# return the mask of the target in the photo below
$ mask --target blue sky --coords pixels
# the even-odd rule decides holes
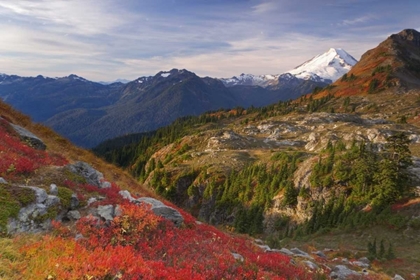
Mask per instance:
[[[159,71],[175,68],[184,68],[194,72],[200,76],[229,77],[243,73],[262,74],[279,74],[291,69],[318,54],[325,52],[331,47],[342,48],[358,59],[367,50],[375,47],[388,36],[409,27],[420,31],[420,0],[296,0],[290,1],[274,0],[71,0],[67,1],[49,0],[0,0],[0,73],[34,76],[40,74],[53,77],[74,74],[96,81],[110,81],[120,78],[133,79],[146,75],[153,75]]]

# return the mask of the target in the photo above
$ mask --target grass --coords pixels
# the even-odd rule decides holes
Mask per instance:
[[[10,279],[15,279],[21,270],[19,268],[24,264],[23,257],[20,255],[17,244],[11,239],[7,238],[0,238],[0,278],[5,280]]]

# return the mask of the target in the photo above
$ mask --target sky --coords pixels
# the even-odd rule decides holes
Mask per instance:
[[[414,0],[241,0],[4,0],[0,0],[0,73],[28,76],[44,75],[50,77],[59,77],[75,74],[94,81],[113,81],[119,78],[133,80],[141,76],[148,76],[174,68],[190,70],[200,76],[229,77],[243,73],[259,74],[279,74],[290,70],[317,55],[326,52],[331,47],[344,49],[358,60],[365,51],[375,47],[390,35],[407,28],[420,29],[420,0]]]

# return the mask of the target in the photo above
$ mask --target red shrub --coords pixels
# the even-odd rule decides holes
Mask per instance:
[[[45,151],[36,150],[22,142],[17,135],[15,135],[9,124],[4,120],[0,120],[0,176],[7,178],[10,178],[16,175],[27,175],[42,166],[53,165],[63,166],[68,162],[64,158],[58,155],[52,154],[51,155]]]

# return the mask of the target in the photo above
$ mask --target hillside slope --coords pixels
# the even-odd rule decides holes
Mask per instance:
[[[0,166],[0,271],[1,279],[178,279],[288,279],[292,278],[309,279],[328,272],[324,270],[313,271],[297,258],[292,264],[291,257],[279,252],[272,251],[248,238],[223,232],[195,220],[192,216],[170,204],[151,197],[149,192],[139,185],[127,174],[95,157],[87,151],[75,147],[46,127],[31,123],[29,119],[0,102],[0,151],[2,155]]]

